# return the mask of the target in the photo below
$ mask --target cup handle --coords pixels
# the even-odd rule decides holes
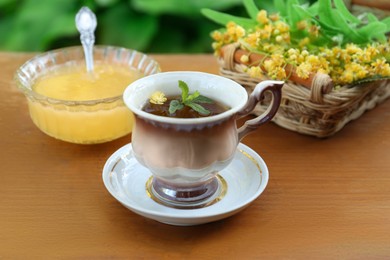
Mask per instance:
[[[272,95],[272,99],[271,103],[265,112],[254,119],[248,120],[238,130],[238,139],[240,140],[244,137],[251,132],[255,130],[261,125],[269,121],[273,118],[277,111],[280,105],[281,101],[281,89],[284,84],[284,81],[280,81],[266,80],[268,81],[263,81],[257,84],[255,88],[251,94],[245,106],[238,113],[238,118],[240,118],[247,115],[253,111],[258,103],[264,98],[263,94],[267,91],[270,91]]]

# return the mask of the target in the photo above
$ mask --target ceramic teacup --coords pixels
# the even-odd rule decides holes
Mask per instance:
[[[152,195],[165,205],[182,208],[191,208],[201,206],[206,204],[221,191],[221,181],[217,177],[217,173],[227,167],[233,158],[238,144],[243,137],[256,129],[261,125],[271,120],[277,111],[281,100],[281,88],[285,82],[279,81],[264,81],[258,84],[249,97],[246,91],[240,84],[221,76],[199,72],[182,71],[160,73],[142,78],[130,84],[124,92],[124,102],[134,114],[136,119],[132,135],[132,144],[134,155],[138,162],[150,170],[153,176],[151,187]],[[201,118],[178,118],[159,116],[145,112],[142,108],[154,92],[161,91],[167,96],[180,96],[181,91],[177,84],[179,80],[186,82],[191,92],[198,90],[201,94],[227,106],[228,110],[220,114]],[[236,125],[236,120],[252,112],[267,90],[272,93],[272,101],[267,111],[256,118],[247,121],[238,129]]]

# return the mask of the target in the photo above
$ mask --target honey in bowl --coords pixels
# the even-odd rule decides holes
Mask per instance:
[[[91,72],[87,72],[84,64],[71,65],[73,66],[60,66],[38,79],[32,87],[35,92],[50,98],[71,101],[88,101],[115,97],[121,95],[126,87],[132,82],[141,77],[142,77],[142,73],[138,71],[130,69],[121,65],[99,63],[95,64],[94,70]]]
[[[96,100],[114,98],[121,95],[126,87],[132,82],[143,75],[139,72],[119,65],[107,64],[97,64],[93,72],[87,72],[83,64],[59,67],[42,77],[38,79],[32,88],[36,93],[53,99],[71,101],[91,101],[91,104],[86,106],[83,111],[77,109],[61,109],[55,106],[46,106],[36,102],[30,102],[30,112],[32,119],[36,124],[41,126],[42,131],[59,139],[67,141],[83,143],[91,143],[97,140],[108,141],[127,134],[131,131],[133,121],[131,112],[124,106],[119,104],[106,106],[101,103],[92,103]]]
[[[94,46],[95,63],[94,70],[90,72],[86,71],[82,47],[69,47],[43,53],[24,63],[16,73],[15,78],[19,88],[23,91],[27,98],[31,118],[37,127],[47,134],[55,138],[73,143],[88,144],[107,142],[118,138],[130,133],[133,127],[134,117],[124,104],[122,94],[125,88],[138,78],[157,73],[160,71],[159,65],[153,59],[142,53],[132,50],[107,46]]]

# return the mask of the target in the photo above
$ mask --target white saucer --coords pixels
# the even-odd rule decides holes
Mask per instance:
[[[146,191],[146,183],[151,175],[148,169],[139,164],[134,157],[131,144],[125,145],[114,153],[107,161],[104,166],[103,173],[103,181],[110,194],[127,208],[134,212],[147,218],[153,219],[160,222],[173,225],[197,225],[222,219],[230,216],[245,208],[263,192],[268,182],[269,176],[267,166],[261,157],[255,152],[241,142],[238,146],[235,156],[232,162],[229,166],[219,173],[227,183],[227,192],[221,201],[207,207],[196,209],[178,209],[172,208],[159,204],[149,197]]]

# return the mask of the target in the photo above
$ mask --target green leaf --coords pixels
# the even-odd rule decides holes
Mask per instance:
[[[0,50],[2,46],[7,38],[11,35],[10,31],[12,31],[15,21],[13,15],[9,15],[7,16],[5,15],[0,18],[0,35],[2,35],[2,37],[0,39]]]
[[[333,18],[332,20],[332,10],[331,1],[329,0],[318,0],[318,14],[321,21],[331,26],[337,26],[337,24]]]
[[[51,25],[47,28],[45,33],[42,37],[41,40],[42,48],[46,49],[50,47],[50,43],[57,39],[61,37],[76,35],[78,35],[78,32],[76,27],[75,26],[75,21],[74,14],[68,14],[64,13],[63,15],[60,15],[55,18],[51,23]]]
[[[387,36],[386,38],[385,34],[381,33],[376,34],[372,35],[372,39],[374,39],[380,42],[386,42],[387,40]]]
[[[295,12],[303,19],[311,18],[315,18],[315,15],[313,15],[307,11],[308,10],[300,5],[293,5],[292,7],[294,12]]]
[[[338,10],[335,9],[332,11],[332,15],[334,23],[338,24],[338,26],[346,37],[347,37],[347,41],[351,40],[352,42],[357,43],[363,43],[367,40],[364,37],[356,32],[356,28],[352,27]]]
[[[307,8],[307,10],[311,15],[316,16],[318,15],[319,5],[318,1],[314,3]]]
[[[248,14],[252,19],[256,21],[259,10],[254,1],[255,0],[244,0],[243,3],[246,10]]]
[[[20,51],[41,51],[48,47],[53,41],[65,36],[77,36],[77,31],[74,22],[74,16],[77,11],[75,4],[75,0],[60,0],[56,1],[42,0],[37,3],[37,1],[31,0],[20,1],[14,14],[4,16],[5,21],[0,18],[0,23],[6,23],[8,27],[6,34],[1,33],[3,42],[1,44],[5,49]],[[13,20],[8,20],[11,16]],[[72,20],[68,18],[72,16]],[[0,31],[4,31],[1,27]]]
[[[121,3],[109,8],[98,17],[98,27],[100,39],[99,44],[114,45],[121,46],[142,51],[147,48],[157,32],[158,26],[158,22],[157,17],[139,14],[134,12],[126,3]]]
[[[202,115],[209,115],[210,113],[210,111],[209,111],[202,106],[198,104],[194,103],[190,103],[186,105],[190,107],[197,112]]]
[[[180,101],[176,100],[172,100],[170,103],[169,109],[169,113],[172,114],[173,114],[178,110],[182,109],[184,106]]]
[[[153,15],[162,15],[167,14],[180,15],[189,17],[193,17],[200,16],[200,10],[203,8],[207,8],[215,10],[223,10],[237,6],[241,4],[242,0],[225,0],[221,1],[199,0],[128,0],[129,4],[136,10],[145,13]]]
[[[209,9],[202,9],[201,12],[204,16],[218,24],[223,25],[221,26],[226,26],[227,23],[231,21],[242,26],[246,28],[251,28],[253,27],[258,23],[248,18],[239,17],[228,14],[227,14]]]
[[[346,17],[346,12],[344,12],[342,8],[340,2],[337,9],[332,8],[332,0],[319,0],[319,7],[318,11],[319,19],[320,25],[324,25],[325,27],[329,27],[327,32],[332,35],[332,30],[335,32],[340,32],[344,37],[343,38],[344,42],[364,43],[368,40],[360,34],[356,32],[356,23],[352,23],[347,19],[353,19],[349,17],[350,16]],[[336,27],[337,29],[330,29]]]
[[[182,91],[182,102],[185,103],[188,97],[189,89],[187,84],[183,81],[179,80],[179,87]]]
[[[215,102],[211,99],[205,96],[201,95],[200,95],[194,99],[193,102],[200,103],[207,103],[211,104]]]
[[[285,4],[284,0],[274,0],[274,4],[276,9],[279,11],[281,16],[287,16],[287,11],[286,2]]]
[[[14,0],[0,0],[0,7],[3,7],[14,2]]]
[[[312,11],[312,12],[309,11],[310,7],[307,9],[303,7],[300,5],[293,5],[294,11],[298,13],[303,18],[310,18],[315,22],[321,25],[323,22],[318,20],[316,16],[317,16],[317,13]],[[337,30],[337,28],[335,27],[330,26],[325,23],[324,27],[328,29],[332,29]]]
[[[374,22],[380,21],[379,20],[376,16],[371,13],[366,13],[367,19],[369,23]]]
[[[275,8],[275,6],[274,1],[272,0],[254,0],[258,10],[267,10],[268,13],[276,13],[280,11]]]
[[[386,24],[387,27],[387,31],[390,31],[390,15],[389,17],[385,18],[382,20],[381,21],[382,23]]]
[[[220,28],[220,26],[210,21],[203,16],[196,18],[185,17],[187,18],[168,16],[158,17],[158,29],[147,47],[146,52],[151,53],[210,53],[213,51],[210,37],[210,32],[211,32]]]
[[[118,2],[120,0],[93,0],[95,1],[97,5],[104,7],[107,7],[112,6]]]
[[[352,23],[358,24],[362,22],[356,17],[352,14],[351,14],[345,5],[345,3],[341,0],[334,0],[334,2],[336,9],[338,9],[343,16],[346,20]]]
[[[287,0],[287,20],[292,29],[296,29],[297,25],[297,23],[301,20],[302,20],[300,15],[296,12],[294,6],[299,4],[298,0]]]
[[[199,91],[195,91],[195,92],[187,97],[186,102],[191,102],[198,97],[199,97],[200,94]]]
[[[387,30],[387,25],[381,22],[373,22],[357,30],[357,33],[363,37],[367,38],[368,39],[376,38],[380,37],[382,41],[383,39],[383,37],[379,36],[385,34]]]
[[[338,33],[342,33],[342,30],[339,28],[333,25],[331,25],[323,21],[319,20],[315,20],[322,28],[333,35]]]

